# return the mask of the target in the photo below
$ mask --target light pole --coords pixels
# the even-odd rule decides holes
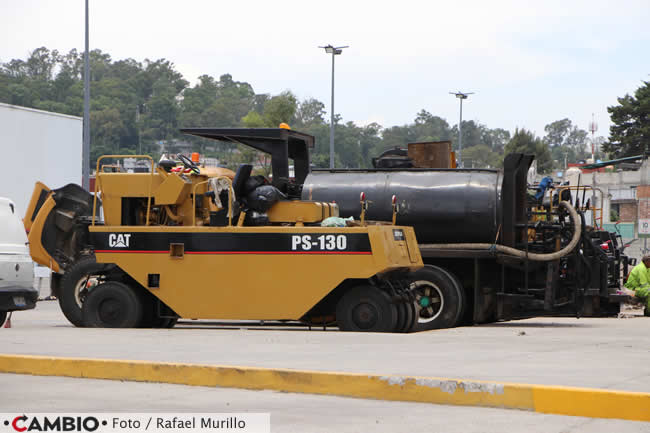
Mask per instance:
[[[335,56],[342,54],[342,49],[349,47],[347,46],[343,46],[335,47],[330,44],[325,46],[319,46],[319,48],[324,48],[325,52],[332,55],[331,99],[331,114],[330,137],[330,169],[334,168],[334,123],[335,119],[334,108],[334,88],[335,66]]]
[[[84,102],[83,125],[82,163],[82,187],[88,191],[90,187],[89,182],[90,158],[90,129],[89,118],[90,100],[89,77],[89,13],[88,0],[85,0],[85,41],[84,64]]]
[[[462,157],[462,108],[463,100],[468,98],[468,95],[474,94],[474,92],[464,92],[457,91],[459,92],[448,92],[451,94],[456,96],[460,101],[460,118],[458,128],[459,129],[458,134],[459,149],[458,152],[458,160],[461,168],[463,168]]]
[[[592,120],[589,125],[589,129],[590,129],[592,135],[591,140],[591,149],[592,163],[596,163],[595,156],[595,133],[598,129],[598,124],[595,122],[594,115],[592,112]]]

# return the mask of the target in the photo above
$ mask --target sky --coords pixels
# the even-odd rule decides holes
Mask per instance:
[[[585,131],[594,116],[599,128],[596,134],[607,137],[610,123],[607,106],[616,105],[616,98],[633,92],[650,78],[650,0],[587,1],[571,0],[534,2],[526,0],[457,1],[310,1],[90,0],[90,46],[109,53],[114,60],[133,58],[137,60],[165,58],[174,62],[178,70],[192,83],[203,73],[216,77],[229,72],[235,80],[249,82],[257,93],[276,94],[289,89],[301,98],[312,97],[324,102],[330,112],[331,58],[318,45],[350,45],[336,60],[335,87],[335,113],[362,126],[374,121],[386,127],[411,123],[421,108],[446,119],[452,125],[458,122],[459,102],[449,91],[476,92],[463,103],[463,120],[474,120],[493,128],[513,129],[524,127],[543,137],[545,124],[567,117]],[[41,46],[66,52],[73,48],[84,49],[84,0],[0,0],[0,62],[27,57],[30,51]]]

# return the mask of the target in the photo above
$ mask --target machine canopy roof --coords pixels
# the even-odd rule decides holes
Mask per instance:
[[[309,171],[310,160],[309,149],[314,147],[314,136],[282,128],[183,128],[179,131],[187,134],[220,141],[242,144],[271,155],[271,161],[274,184],[282,178],[289,178],[289,159],[293,159],[296,182],[303,183]]]

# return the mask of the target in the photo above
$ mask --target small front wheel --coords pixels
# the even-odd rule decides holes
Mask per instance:
[[[82,307],[83,323],[84,327],[107,328],[134,328],[140,323],[142,316],[142,303],[136,293],[129,287],[122,283],[113,281],[104,283],[97,286],[87,295]]]
[[[373,286],[369,285],[363,285],[352,289],[348,292],[339,300],[336,310],[336,317],[339,329],[343,331],[364,332],[394,332],[397,321],[397,309],[395,304],[391,300],[388,294]]]

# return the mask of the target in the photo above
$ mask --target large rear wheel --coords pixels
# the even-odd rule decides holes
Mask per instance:
[[[417,318],[412,329],[415,332],[436,329],[455,327],[460,323],[464,311],[465,297],[462,285],[454,275],[439,267],[430,265],[424,267],[413,273],[410,288],[414,295],[417,312]]]
[[[364,332],[394,332],[397,321],[397,307],[391,300],[388,294],[373,286],[369,285],[363,285],[352,289],[343,296],[338,302],[336,310],[336,317],[339,329],[343,331]]]
[[[142,316],[142,304],[139,296],[129,287],[122,283],[113,281],[104,283],[97,286],[89,293],[82,306],[83,326],[101,328],[134,328],[141,322]]]

